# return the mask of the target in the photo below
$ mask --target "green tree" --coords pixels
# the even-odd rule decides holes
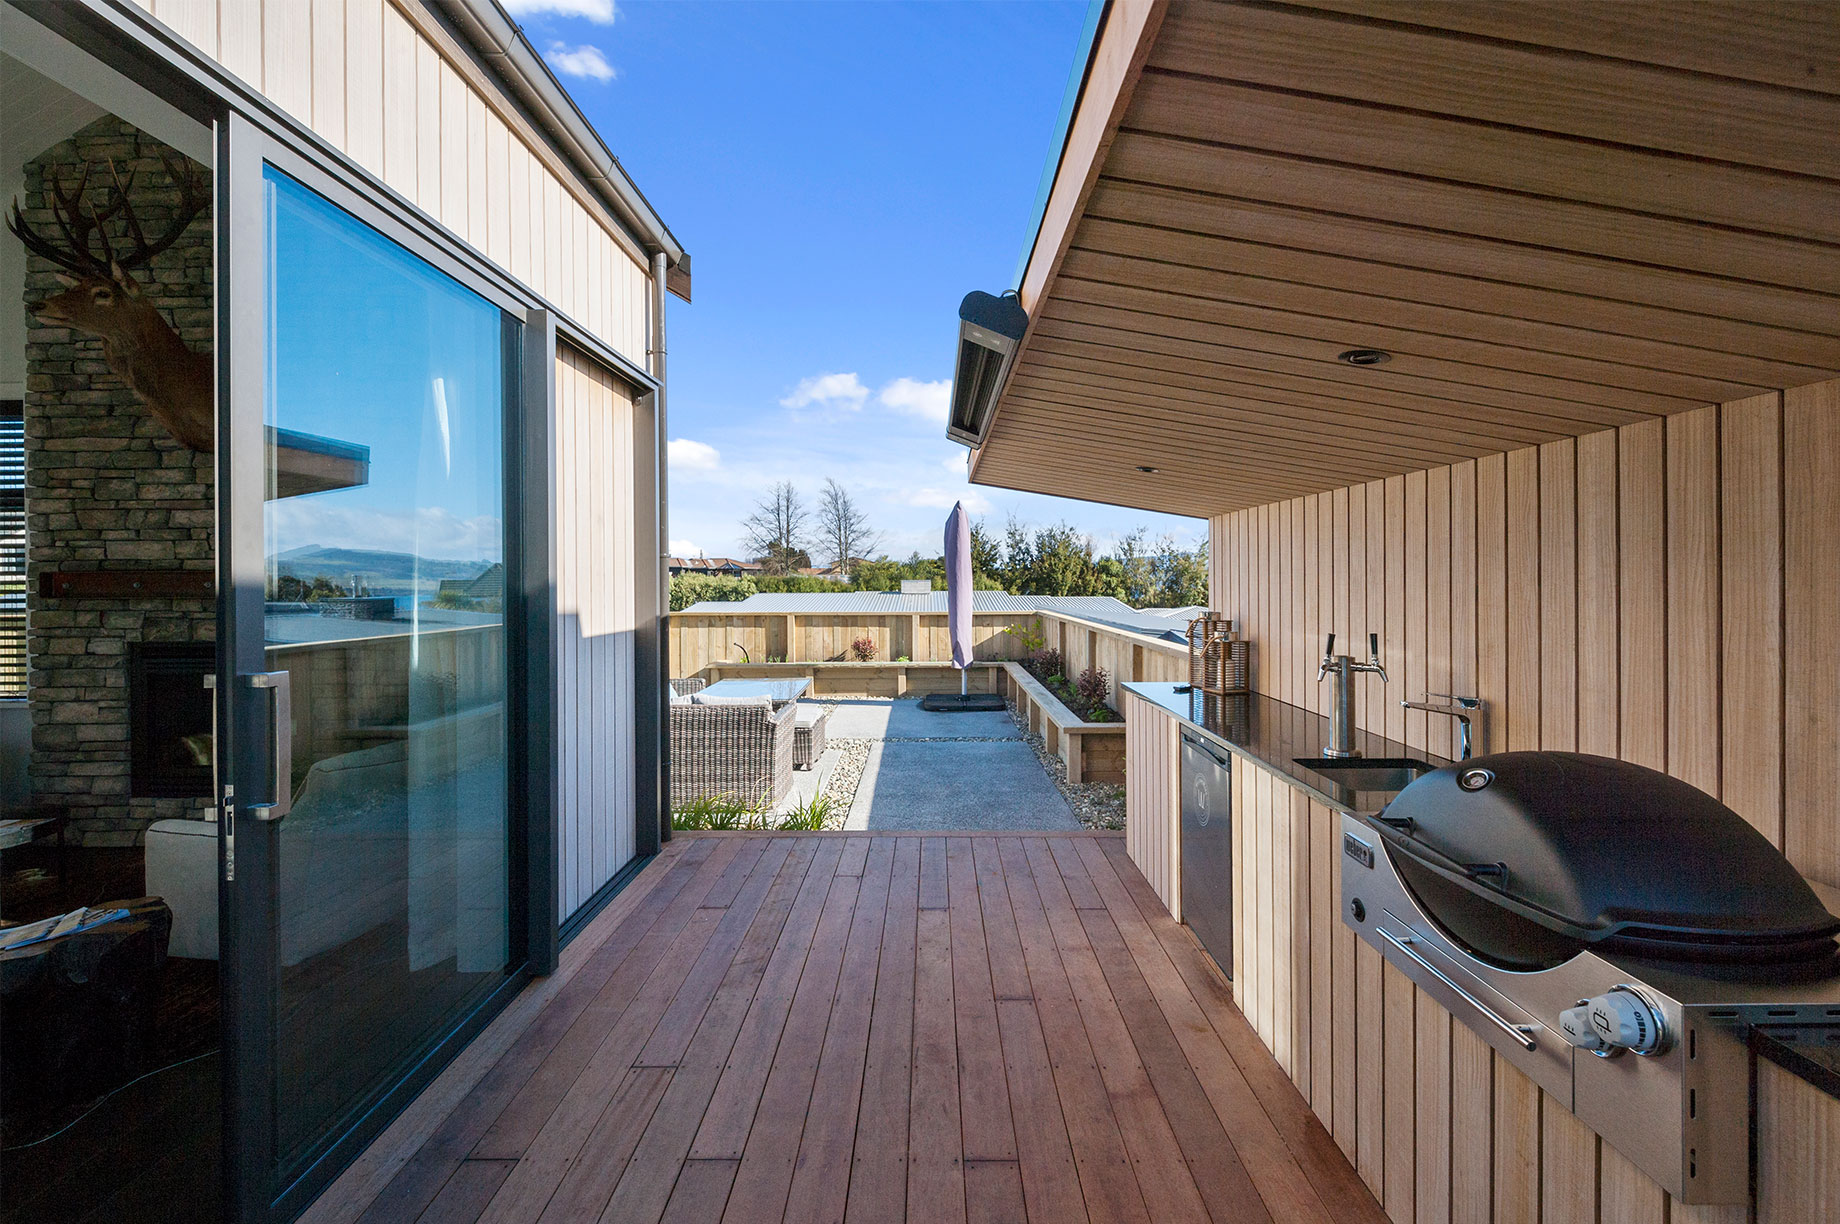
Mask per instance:
[[[1193,551],[1177,548],[1172,538],[1165,537],[1152,559],[1155,606],[1176,607],[1207,604],[1209,595],[1207,561],[1208,548],[1205,540]]]

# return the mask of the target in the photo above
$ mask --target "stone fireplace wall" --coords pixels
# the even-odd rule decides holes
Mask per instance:
[[[25,404],[28,536],[29,700],[32,719],[31,784],[36,801],[68,809],[71,838],[86,845],[137,845],[154,819],[209,814],[208,800],[130,798],[128,648],[135,641],[210,641],[216,633],[212,599],[46,599],[37,594],[41,574],[52,571],[214,569],[214,479],[211,455],[194,453],[172,439],[104,361],[100,340],[33,322],[28,333]],[[96,165],[89,181],[112,184],[109,160],[125,181],[133,169],[133,208],[149,235],[161,233],[178,199],[157,154],[164,146],[134,127],[109,115],[41,154],[25,167],[24,218],[42,232],[56,233],[46,176],[73,186],[87,161]],[[208,353],[213,337],[212,230],[208,210],[178,241],[133,275],[191,348]],[[28,256],[24,297],[28,305],[60,290],[54,264]],[[122,229],[119,218],[109,230],[112,240]]]

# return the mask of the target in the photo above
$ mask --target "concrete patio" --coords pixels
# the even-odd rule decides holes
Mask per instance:
[[[900,831],[1079,830],[1079,821],[1006,712],[942,714],[922,710],[916,700],[842,699],[835,704],[827,732],[832,740],[869,740],[869,754],[844,827],[849,830]]]

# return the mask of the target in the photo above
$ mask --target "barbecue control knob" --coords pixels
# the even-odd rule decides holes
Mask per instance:
[[[1590,1000],[1582,1000],[1578,1006],[1562,1011],[1559,1016],[1559,1029],[1564,1040],[1575,1047],[1594,1053],[1600,1053],[1610,1048],[1608,1044],[1593,1028],[1590,1021]]]
[[[1631,1050],[1639,1054],[1653,1054],[1662,1048],[1665,1035],[1661,1017],[1658,1011],[1642,997],[1629,988],[1619,986],[1602,995],[1589,1000],[1586,1006],[1590,1027],[1605,1046]]]

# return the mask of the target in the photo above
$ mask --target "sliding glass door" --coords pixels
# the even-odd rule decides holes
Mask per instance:
[[[511,776],[515,609],[507,614],[507,423],[518,377],[520,327],[513,315],[268,160],[243,156],[229,240],[243,274],[230,288],[257,289],[249,255],[260,255],[260,309],[232,319],[231,399],[260,392],[261,414],[231,407],[230,504],[220,522],[231,558],[228,732],[235,825],[230,896],[236,1042],[234,1160],[244,1218],[289,1217],[314,1191],[522,967],[525,945]]]

